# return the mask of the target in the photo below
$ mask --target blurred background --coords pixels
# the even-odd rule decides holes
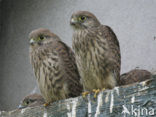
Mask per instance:
[[[11,110],[16,108],[23,97],[33,92],[39,92],[36,83],[33,73],[32,68],[29,61],[29,49],[28,36],[29,32],[35,29],[40,27],[49,28],[53,32],[60,36],[61,39],[70,46],[72,42],[72,30],[69,24],[69,21],[72,13],[79,10],[87,10],[95,14],[102,24],[109,25],[113,29],[119,39],[121,50],[122,59],[121,74],[137,67],[151,71],[156,69],[156,39],[153,38],[156,37],[156,0],[0,0],[0,110]]]

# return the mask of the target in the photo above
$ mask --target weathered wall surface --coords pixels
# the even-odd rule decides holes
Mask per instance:
[[[154,40],[154,36],[156,36],[156,13],[155,15],[156,7],[156,0],[138,0],[140,1],[132,0],[97,0],[55,0],[48,1],[38,0],[3,0],[0,4],[2,10],[2,14],[0,13],[2,24],[0,39],[0,93],[0,110],[9,110],[15,108],[20,100],[34,89],[36,85],[31,66],[29,63],[28,42],[28,33],[32,30],[39,27],[43,27],[48,28],[52,31],[60,36],[67,44],[71,46],[72,29],[69,25],[69,20],[71,15],[74,11],[81,10],[88,10],[94,13],[103,24],[111,26],[116,34],[120,42],[122,58],[122,73],[128,71],[133,68],[138,67],[143,68],[149,70],[156,69],[156,40]]]
[[[38,107],[29,107],[27,108],[10,111],[11,112],[0,111],[0,117],[152,117],[156,116],[156,111],[155,113],[156,107],[156,78],[154,75],[153,79],[148,80],[141,83],[139,83],[132,85],[120,87],[115,87],[114,89],[110,90],[106,90],[98,94],[97,98],[94,98],[94,94],[90,94],[84,98],[81,96],[64,100],[58,101],[53,103],[47,107],[46,108],[42,105]]]
[[[2,19],[2,9],[1,4],[1,0],[0,1],[0,31],[1,33],[1,29]]]

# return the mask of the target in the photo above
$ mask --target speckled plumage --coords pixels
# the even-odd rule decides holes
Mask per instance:
[[[80,78],[75,61],[74,55],[71,49],[64,43],[60,40],[58,36],[52,33],[47,29],[40,28],[42,29],[33,30],[30,34],[30,38],[34,39],[39,37],[46,38],[42,40],[37,42],[30,45],[30,54],[31,62],[40,90],[41,93],[47,103],[56,101],[61,99],[65,99],[71,97],[79,96],[80,95],[82,91],[82,87],[80,84]]]
[[[130,71],[121,75],[120,78],[120,84],[122,85],[126,85],[135,83],[139,82],[144,81],[151,78],[152,75],[151,74],[149,71],[141,69],[134,69]]]
[[[114,88],[119,82],[121,58],[120,57],[120,49],[118,40],[116,36],[110,27],[103,25],[101,25],[97,18],[91,13],[87,11],[81,11],[74,13],[71,18],[71,22],[70,22],[74,29],[72,46],[74,51],[75,51],[75,55],[76,61],[80,75],[82,79],[82,83],[85,91],[91,91],[94,89],[100,89],[104,88],[109,89]]]

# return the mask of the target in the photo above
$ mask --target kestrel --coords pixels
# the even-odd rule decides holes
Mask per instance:
[[[19,109],[27,108],[28,107],[32,107],[39,106],[45,103],[43,97],[39,94],[35,94],[37,93],[33,94],[27,96],[22,100],[20,106],[19,104]]]
[[[126,85],[138,82],[144,81],[151,78],[152,75],[151,74],[149,71],[140,69],[134,69],[130,71],[121,75],[120,80],[120,84],[122,85]]]
[[[102,25],[96,17],[91,13],[87,11],[79,11],[77,12],[72,14],[71,18],[70,23],[74,30],[73,37],[72,46],[75,53],[76,62],[78,67],[79,72],[82,79],[82,83],[85,91],[91,91],[94,89],[111,89],[118,85],[119,81],[120,81],[119,76],[120,78],[120,65],[121,61],[120,54],[120,48],[118,40],[115,34],[111,28],[105,25]]]
[[[57,35],[51,32],[47,29],[41,28],[35,30],[30,33],[30,56],[31,62],[39,87],[40,91],[42,95],[45,100],[46,104],[59,100],[64,99],[71,97],[75,97],[80,95],[83,89],[80,83],[80,78],[77,67],[75,61],[74,55],[71,49],[64,43],[63,43]]]

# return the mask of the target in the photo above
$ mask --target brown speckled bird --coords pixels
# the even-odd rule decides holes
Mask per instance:
[[[35,75],[38,82],[39,88],[42,95],[45,100],[46,104],[59,100],[64,99],[71,97],[75,97],[80,95],[82,91],[82,87],[80,83],[80,78],[75,61],[74,55],[72,51],[66,44],[62,42],[58,36],[48,30],[48,29],[41,28],[35,30],[30,33],[30,52],[31,64],[32,64]]]
[[[130,71],[121,75],[120,80],[120,84],[122,85],[126,85],[139,82],[144,81],[151,78],[152,75],[149,71],[141,69],[134,69]]]
[[[87,11],[79,11],[73,14],[72,14],[71,18],[70,23],[74,30],[72,46],[75,52],[75,55],[76,61],[80,75],[82,79],[82,83],[85,91],[91,91],[94,89],[103,89],[103,88],[107,89],[111,89],[115,87],[119,83],[120,71],[120,65],[121,61],[120,54],[120,49],[118,40],[112,29],[109,27],[101,24],[95,16],[91,13]]]
[[[36,94],[31,94],[25,97],[21,102],[18,108],[21,109],[29,107],[32,107],[39,106],[45,103],[44,99],[43,98],[40,94],[38,94],[34,93]]]

